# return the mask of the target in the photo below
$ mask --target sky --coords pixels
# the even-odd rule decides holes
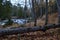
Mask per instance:
[[[17,5],[18,3],[22,5],[20,6],[24,7],[25,4],[25,0],[10,0],[13,5]],[[27,0],[27,7],[30,7],[29,2],[29,0]],[[45,1],[46,0],[44,0],[44,1]],[[49,3],[49,0],[48,1]]]
[[[25,3],[25,0],[11,0],[11,2],[13,5],[17,5],[18,3],[22,5],[20,6],[24,7]],[[29,8],[29,3],[28,2],[30,1],[27,0],[27,5]]]

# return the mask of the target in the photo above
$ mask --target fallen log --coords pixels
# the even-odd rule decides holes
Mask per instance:
[[[24,28],[26,27],[22,28],[24,27],[16,28],[4,29],[0,29],[0,36],[8,35],[12,35],[17,34],[26,33],[38,31],[44,31],[44,32],[49,29],[54,28],[60,28],[60,24],[50,24],[48,25],[42,26],[36,27],[38,26],[34,27],[32,27]]]

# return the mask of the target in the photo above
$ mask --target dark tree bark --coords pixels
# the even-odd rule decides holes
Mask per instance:
[[[60,0],[57,0],[57,4],[58,10],[58,23],[60,23]]]
[[[45,25],[49,24],[48,23],[48,0],[46,0],[46,16]]]
[[[32,9],[34,16],[34,26],[36,26],[36,21],[37,23],[36,18],[35,8],[33,7],[35,7],[34,3],[35,5],[36,0],[32,0]]]

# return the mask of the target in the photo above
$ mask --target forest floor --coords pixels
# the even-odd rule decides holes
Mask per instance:
[[[57,24],[58,22],[58,14],[56,13],[52,14],[49,14],[48,17],[48,24]],[[45,16],[44,14],[42,18],[38,18],[37,21],[37,26],[40,26],[45,25]],[[25,24],[26,27],[34,27],[34,22],[30,22],[30,23]]]
[[[50,29],[45,32],[40,31],[32,32],[28,33],[20,34],[21,38],[20,36],[20,40],[60,40],[60,28],[53,28],[55,29]],[[49,13],[48,18],[48,24],[55,24],[53,23],[57,24],[58,23],[58,19],[57,16],[58,18],[57,13],[54,14],[52,14],[50,15]],[[0,40],[18,40],[18,35],[8,35],[4,37],[0,37]],[[45,21],[45,15],[40,19],[39,17],[37,20],[37,26],[44,25]],[[34,27],[34,22],[30,22],[32,23],[28,23],[23,26],[27,27]],[[15,26],[17,26],[16,24]],[[13,26],[14,26],[14,25],[13,24]]]

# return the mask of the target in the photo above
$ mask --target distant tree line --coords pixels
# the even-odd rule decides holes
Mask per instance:
[[[12,24],[11,18],[13,17],[22,18],[23,18],[24,14],[23,15],[24,11],[23,6],[22,8],[20,4],[17,4],[17,7],[16,5],[12,5],[11,1],[6,1],[8,0],[3,1],[5,0],[0,0],[0,21],[3,20],[7,19],[8,21],[6,25]]]
[[[0,0],[0,19],[11,19],[14,15],[14,17],[17,16],[15,17],[20,18],[24,17],[23,12],[24,14],[24,11],[23,6],[22,8],[20,4],[17,4],[17,7],[16,5],[12,5],[12,3],[11,2],[6,0],[4,1],[5,0]]]
[[[14,16],[15,16],[19,18],[29,17],[30,14],[29,14],[27,6],[23,7],[25,8],[21,7],[20,3],[19,5],[18,3],[16,7],[16,5],[12,5],[12,3],[11,2],[6,0],[4,3],[3,0],[0,0],[0,19],[8,19]],[[34,2],[34,8],[36,15],[36,17],[44,16],[42,15],[45,14],[46,10],[46,4],[47,3],[43,2],[43,0],[42,0],[40,4],[37,3],[39,2]],[[52,2],[53,1],[49,1],[48,6],[48,12],[51,13],[57,12],[57,5],[56,1]],[[26,13],[26,11],[27,11],[27,12]],[[35,14],[34,13],[34,15],[35,15]]]
[[[37,0],[34,0],[34,5],[35,11],[37,17],[44,16],[42,15],[46,13],[46,2],[43,1],[45,0],[40,0],[40,3],[38,5],[39,0],[38,2],[35,2]],[[57,5],[56,1],[57,0],[53,1],[52,0],[48,2],[48,13],[51,14],[57,12]]]
[[[49,0],[49,3],[48,0],[45,0],[45,1],[44,0],[39,0],[37,1],[37,0],[32,0],[32,9],[33,11],[32,11],[34,15],[34,19],[35,21],[34,22],[35,22],[35,24],[34,25],[36,26],[36,20],[37,20],[37,18],[39,18],[39,17],[42,18],[43,15],[46,14],[46,22],[45,22],[47,25],[48,19],[47,19],[48,18],[48,14],[52,14],[54,13],[57,12],[57,3],[56,3],[56,0]],[[39,1],[40,1],[40,2]],[[45,2],[46,1],[46,2]]]

